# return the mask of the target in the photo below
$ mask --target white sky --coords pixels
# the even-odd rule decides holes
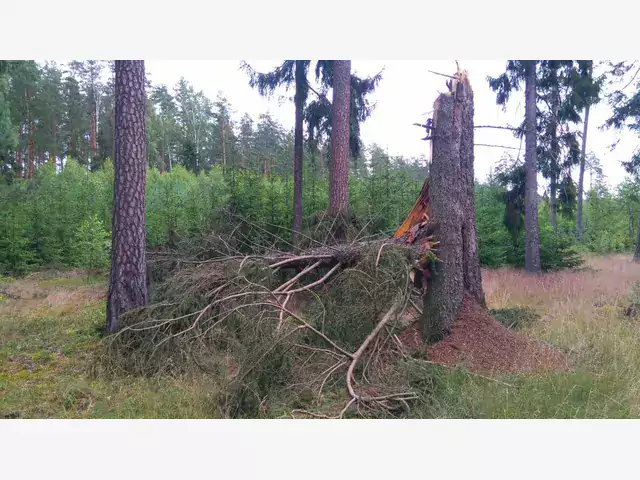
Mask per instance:
[[[455,61],[354,61],[351,68],[362,76],[374,74],[385,67],[383,78],[371,99],[377,103],[372,115],[362,126],[362,136],[365,146],[375,142],[387,149],[391,155],[401,154],[407,156],[428,155],[428,143],[420,140],[424,135],[423,130],[411,124],[424,122],[438,93],[445,90],[445,78],[432,74],[429,70],[450,74],[456,70]],[[185,60],[181,61],[146,61],[146,68],[153,85],[163,83],[173,87],[182,75],[199,90],[213,100],[220,91],[225,95],[235,110],[237,120],[245,111],[257,120],[258,115],[268,111],[287,128],[292,128],[294,114],[293,103],[279,101],[277,97],[265,99],[249,87],[246,73],[239,68],[240,61]],[[506,61],[459,60],[460,66],[469,72],[475,96],[475,125],[519,125],[524,114],[524,92],[515,92],[506,112],[496,105],[495,95],[490,89],[486,80],[487,75],[498,76],[504,69]],[[587,146],[601,161],[607,181],[612,186],[624,180],[625,174],[619,162],[629,159],[638,144],[638,138],[629,132],[600,131],[600,127],[611,113],[609,107],[603,102],[591,109]],[[504,149],[477,146],[475,162],[476,177],[483,180],[505,151]],[[474,142],[520,147],[520,142],[508,130],[476,129]],[[247,61],[258,71],[267,71],[282,61]],[[608,148],[617,138],[621,139],[619,146],[611,153]],[[515,156],[518,150],[510,150]]]

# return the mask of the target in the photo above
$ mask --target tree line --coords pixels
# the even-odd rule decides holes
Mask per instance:
[[[612,107],[612,115],[602,127],[637,130],[640,111],[637,107],[640,89],[635,62],[602,62],[603,72],[595,76],[593,60],[509,60],[505,72],[497,77],[488,77],[489,86],[496,94],[497,104],[506,107],[511,94],[525,86],[525,117],[521,125],[512,128],[516,136],[525,139],[524,162],[512,161],[510,165],[502,164],[496,180],[510,190],[506,195],[505,224],[509,230],[526,230],[525,267],[527,271],[540,272],[540,244],[538,226],[539,201],[538,194],[538,173],[550,182],[545,194],[547,200],[550,226],[557,232],[559,213],[572,216],[575,207],[575,237],[580,242],[584,232],[585,172],[589,169],[602,170],[598,160],[587,154],[587,137],[590,107],[604,99]],[[634,158],[622,163],[637,185],[640,163],[636,152]],[[638,229],[634,260],[640,260],[640,229]],[[626,74],[635,69],[635,75],[623,86],[619,84]],[[571,176],[573,167],[579,167],[577,184]],[[625,89],[632,85],[636,92],[626,94]],[[605,83],[614,88],[605,91]]]

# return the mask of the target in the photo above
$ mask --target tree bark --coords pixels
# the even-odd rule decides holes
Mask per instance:
[[[34,129],[34,125],[33,121],[29,116],[28,123],[28,155],[27,174],[27,178],[29,179],[33,178],[35,167],[35,152]]]
[[[525,80],[526,84],[525,93],[526,98],[525,117],[525,202],[525,268],[527,272],[537,273],[541,271],[538,214],[537,178],[536,137],[536,60],[530,60],[525,62]]]
[[[462,104],[462,132],[460,152],[460,160],[461,164],[463,209],[464,213],[462,226],[463,248],[464,288],[486,309],[486,302],[483,289],[475,222],[475,188],[474,165],[475,161],[474,150],[474,100],[472,88],[468,88],[464,91],[466,95]]]
[[[25,88],[25,95],[27,115],[27,171],[26,178],[30,180],[33,176],[34,170],[34,148],[33,141],[33,122],[31,116],[31,112],[29,106],[30,99],[27,91]]]
[[[222,150],[223,168],[223,172],[226,171],[226,150],[225,125],[225,121],[224,116],[222,116],[221,121],[220,127],[221,127]]]
[[[474,158],[473,147],[473,94],[465,71],[453,81],[451,93],[440,95],[434,105],[432,140],[432,161],[430,169],[428,195],[429,209],[438,226],[435,235],[439,243],[437,254],[440,261],[435,263],[435,274],[430,276],[427,292],[423,299],[422,333],[425,341],[432,342],[440,339],[449,332],[455,321],[465,293],[469,292],[484,306],[484,302],[475,228],[473,169]]]
[[[145,110],[146,106],[144,61],[115,61],[115,154],[114,163],[115,171],[111,266],[107,304],[107,333],[118,331],[121,315],[132,309],[145,305],[147,300],[146,236],[145,213],[145,194],[147,154]]]
[[[640,216],[639,214],[638,221],[638,228],[636,242],[636,246],[634,255],[633,260],[636,262],[640,262]]]
[[[293,162],[293,175],[294,179],[293,196],[292,242],[296,247],[298,243],[298,235],[302,228],[302,219],[303,207],[302,203],[303,185],[303,113],[304,103],[303,88],[306,83],[306,77],[304,65],[304,61],[297,60],[295,64],[295,119],[294,141]]]
[[[52,147],[49,153],[50,157],[49,158],[49,163],[54,166],[54,170],[56,166],[57,140],[57,120],[55,111],[52,111],[52,122],[51,126],[52,140]]]
[[[91,117],[91,140],[90,138],[91,144],[91,155],[92,157],[96,156],[97,152],[97,117],[95,107],[95,103],[92,108]]]
[[[19,143],[17,148],[16,159],[16,170],[17,170],[16,174],[17,178],[23,178],[23,172],[24,168],[23,163],[23,151],[22,146],[23,128],[23,124],[21,121],[19,129]]]
[[[331,158],[329,203],[328,212],[330,216],[348,216],[348,185],[349,163],[349,133],[350,111],[350,83],[351,61],[335,60],[333,64],[333,94],[331,144],[332,151]]]
[[[557,193],[560,147],[557,135],[558,120],[557,118],[559,107],[560,96],[559,88],[557,84],[557,74],[555,70],[552,71],[554,86],[553,95],[551,105],[552,115],[549,128],[551,136],[551,168],[550,191],[549,203],[550,207],[550,223],[554,230],[557,231]]]
[[[590,106],[588,103],[585,108],[582,143],[581,148],[581,155],[579,171],[579,181],[578,183],[576,223],[577,229],[577,239],[581,241],[583,230],[583,207],[584,185],[584,178],[586,158],[586,148],[588,125]]]

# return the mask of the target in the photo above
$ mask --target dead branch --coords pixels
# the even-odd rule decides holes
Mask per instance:
[[[323,260],[319,260],[310,266],[304,269],[298,274],[274,290],[274,293],[284,292],[287,288],[294,283],[300,278],[313,270],[321,264]]]
[[[623,87],[619,90],[621,92],[626,89],[629,85],[631,85],[636,78],[637,76],[640,72],[640,67],[639,67],[629,82]]]
[[[322,101],[331,106],[332,104],[330,100],[324,94],[320,93],[314,89],[308,81],[307,79],[307,85],[310,90],[318,96]]]
[[[316,329],[297,315],[285,308],[277,304],[271,303],[257,303],[254,305],[268,305],[276,308],[281,309],[290,316],[302,324],[307,328],[319,336],[334,348],[342,353],[346,356],[351,359],[353,358],[353,354],[348,352],[337,345],[325,335]]]
[[[479,143],[474,143],[474,146],[479,146],[497,148],[510,149],[515,150],[519,150],[519,148],[507,146],[500,145],[496,145]]]
[[[411,304],[421,316],[423,313],[422,309],[410,298],[409,301]]]
[[[312,351],[315,353],[319,352],[328,354],[338,358],[342,358],[342,356],[331,350],[322,348],[314,347],[307,345],[299,344],[295,344],[296,347],[303,349]]]
[[[334,256],[325,254],[326,255],[319,255],[309,254],[311,255],[306,255],[291,257],[280,261],[270,265],[271,268],[275,268],[287,264],[295,262],[302,260],[315,259],[330,259]]]
[[[358,400],[362,398],[355,392],[353,386],[353,373],[356,366],[363,353],[382,328],[386,325],[393,316],[396,310],[402,304],[402,299],[397,299],[389,310],[375,328],[367,337],[358,349],[352,356],[352,360],[347,373],[347,388],[352,399]]]
[[[380,247],[378,252],[375,264],[376,268],[378,267],[383,247],[387,244],[385,243],[383,243]]]
[[[338,263],[324,276],[320,279],[306,286],[286,292],[273,292],[276,294],[282,294],[286,293],[289,294],[298,293],[312,288],[325,282],[325,281],[342,265]]]
[[[283,309],[287,307],[286,306],[291,297],[291,294],[287,294],[287,296],[282,304],[283,310],[282,308],[279,315],[279,320],[278,324],[275,331],[279,331],[284,321],[284,311]]]
[[[428,71],[428,72],[433,74],[445,77],[452,79],[457,79],[457,77],[446,74],[441,73],[429,70]]]
[[[507,130],[516,131],[519,129],[518,128],[507,126],[502,126],[484,125],[477,125],[473,127],[476,129],[486,128],[489,129],[502,129]]]
[[[331,367],[323,372],[321,376],[325,374],[326,372],[326,375],[323,380],[318,390],[317,398],[319,400],[322,394],[322,391],[326,382],[330,378],[333,373],[346,364],[346,361],[342,360],[341,361]]]

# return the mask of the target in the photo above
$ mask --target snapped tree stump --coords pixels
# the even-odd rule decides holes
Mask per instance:
[[[473,94],[466,71],[458,71],[448,86],[450,91],[440,94],[434,104],[434,114],[430,130],[427,134],[431,141],[432,159],[429,175],[413,208],[393,238],[404,238],[407,243],[420,243],[425,236],[432,246],[437,246],[437,257],[429,255],[420,259],[420,267],[425,269],[421,280],[425,284],[423,297],[424,307],[421,325],[424,340],[428,342],[437,341],[449,332],[456,318],[465,292],[471,293],[483,307],[485,302],[482,286],[475,225],[474,174],[474,134],[473,121],[474,111]]]

